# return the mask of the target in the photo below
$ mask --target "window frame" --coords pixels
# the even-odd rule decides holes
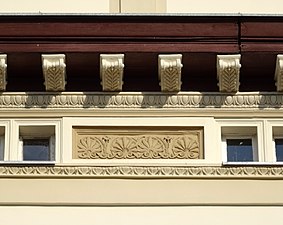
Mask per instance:
[[[265,164],[265,153],[264,142],[265,144],[263,131],[264,125],[264,119],[216,119],[218,126],[219,133],[221,137],[220,140],[220,149],[222,153],[222,157],[221,161],[223,166],[236,165],[254,165]],[[247,139],[247,138],[252,139],[253,151],[257,151],[255,155],[254,153],[254,157],[257,156],[257,161],[245,162],[227,162],[227,147],[226,140],[229,139],[242,139],[240,138]],[[228,130],[238,129],[238,131],[234,131],[232,132]],[[255,131],[251,130],[252,127]]]
[[[61,123],[62,119],[55,118],[49,119],[40,119],[34,118],[36,119],[9,119],[9,135],[5,135],[5,145],[4,160],[0,162],[0,164],[58,164],[61,160],[61,134]],[[54,147],[54,160],[44,161],[35,161],[37,160],[31,161],[23,160],[22,153],[21,143],[20,138],[20,126],[29,126],[33,127],[38,126],[42,127],[47,126],[54,126],[54,138],[55,142]],[[26,135],[22,136],[30,138],[33,136]],[[38,134],[35,138],[44,137]],[[1,127],[1,120],[0,125]]]

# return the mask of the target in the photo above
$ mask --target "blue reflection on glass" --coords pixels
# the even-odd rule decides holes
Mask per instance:
[[[227,139],[227,161],[230,162],[242,162],[253,161],[253,156],[252,139]]]
[[[277,161],[283,161],[283,139],[275,139],[276,156]]]
[[[24,139],[23,142],[23,160],[28,161],[49,161],[50,159],[49,143],[49,139]]]

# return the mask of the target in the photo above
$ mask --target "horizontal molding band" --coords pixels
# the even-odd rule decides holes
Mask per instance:
[[[102,92],[91,92],[85,93],[79,92],[64,92],[60,93],[40,92],[29,93],[21,92],[5,92],[0,95],[0,109],[1,111],[14,108],[23,109],[83,109],[103,109],[107,108],[114,109],[129,109],[138,108],[142,109],[146,108],[157,109],[174,109],[178,108],[187,109],[215,109],[219,110],[224,109],[260,109],[283,109],[283,94],[276,92],[240,92],[236,94],[215,93],[215,92],[210,93],[192,92],[167,93],[153,92],[122,92],[118,93]]]
[[[166,167],[162,166],[146,167],[122,166],[103,166],[99,167],[95,166],[52,166],[2,166],[0,169],[0,177],[48,177],[52,178],[57,177],[69,178],[80,177],[86,178],[117,177],[142,178],[221,178],[265,179],[283,179],[283,166],[254,166],[220,167],[215,166],[211,167],[207,166],[193,167]]]

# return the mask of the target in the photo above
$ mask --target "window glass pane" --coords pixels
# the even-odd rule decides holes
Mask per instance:
[[[276,156],[277,161],[283,161],[283,139],[275,139]]]
[[[50,156],[49,139],[24,139],[23,142],[23,160],[28,161],[48,161],[50,160]]]
[[[253,161],[253,156],[252,139],[227,139],[227,161],[230,162],[240,162]]]

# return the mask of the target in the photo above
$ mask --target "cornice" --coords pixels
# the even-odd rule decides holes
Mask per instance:
[[[32,109],[36,108],[43,109],[113,109],[129,109],[138,108],[142,109],[146,108],[155,109],[174,109],[178,108],[183,109],[230,109],[276,109],[283,109],[283,94],[276,92],[239,92],[235,94],[216,93],[216,92],[211,93],[189,92],[170,93],[150,92],[123,92],[117,93],[103,92],[91,92],[87,93],[69,92],[56,93],[44,92],[29,93],[19,92],[5,92],[0,95],[0,110],[15,109]]]
[[[103,177],[107,178],[116,177],[143,178],[214,178],[257,179],[283,179],[283,166],[264,166],[252,167],[248,166],[226,167],[215,166],[185,167],[161,167],[163,166],[145,167],[119,166],[92,167],[90,166],[87,167],[83,166],[4,166],[0,168],[0,177],[4,178],[7,177],[38,177],[55,178],[53,177],[68,178],[80,177],[87,178],[99,178]]]

